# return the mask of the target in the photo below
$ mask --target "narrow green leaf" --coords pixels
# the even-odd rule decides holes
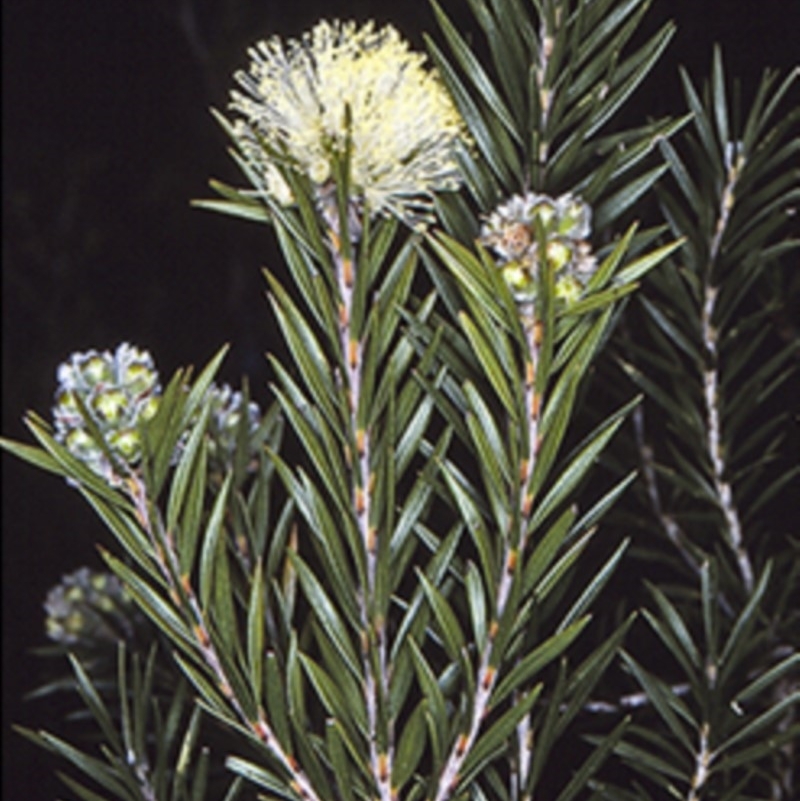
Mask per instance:
[[[301,797],[293,792],[286,781],[274,773],[265,768],[238,757],[228,757],[225,762],[225,766],[231,771],[243,777],[252,783],[280,797],[286,798],[292,801],[297,801]]]
[[[630,720],[626,718],[613,729],[583,763],[579,769],[575,772],[566,786],[558,796],[556,801],[570,801],[579,793],[587,787],[590,779],[599,769],[620,741]]]
[[[589,622],[590,617],[586,616],[553,635],[535,648],[516,663],[512,669],[502,678],[492,694],[492,704],[496,706],[513,692],[526,684],[544,667],[563,653],[579,635]]]
[[[688,168],[673,145],[667,140],[663,140],[659,145],[662,153],[679,188],[683,194],[685,199],[690,207],[701,208],[702,201],[699,189],[691,177]]]
[[[539,580],[549,568],[566,539],[576,515],[576,510],[568,507],[559,517],[548,530],[544,537],[540,539],[524,567],[523,576],[523,595],[526,595],[533,590]]]
[[[289,550],[288,554],[292,564],[297,572],[301,584],[315,615],[320,621],[327,635],[337,650],[345,667],[358,679],[361,675],[359,661],[356,655],[351,638],[339,613],[317,577],[310,568],[297,553]]]
[[[662,681],[646,671],[629,655],[623,651],[622,655],[626,664],[631,670],[662,719],[678,741],[689,754],[694,754],[694,747],[692,739],[674,711],[673,707],[678,704],[678,700],[667,685]],[[691,719],[687,711],[686,716]]]
[[[341,417],[337,409],[337,393],[331,381],[332,368],[317,338],[306,323],[300,311],[285,291],[270,273],[264,272],[270,284],[272,307],[295,362],[318,407],[325,415],[330,425],[336,428],[341,424]]]
[[[464,73],[472,83],[477,96],[486,102],[492,112],[503,124],[509,133],[519,140],[519,135],[515,121],[480,62],[452,23],[435,0],[430,0],[438,23],[445,37],[452,52]]]
[[[78,659],[71,652],[68,657],[77,681],[77,687],[84,702],[99,726],[107,743],[118,753],[123,753],[122,742],[117,729],[113,722],[110,714],[89,676]],[[121,655],[120,659],[125,658]]]
[[[772,571],[772,563],[768,561],[746,604],[736,621],[720,654],[719,661],[723,667],[719,681],[724,682],[724,677],[736,668],[743,650],[747,652],[747,641],[750,637],[756,624],[760,605],[770,582]]]
[[[265,639],[264,635],[265,607],[265,593],[263,573],[263,562],[257,561],[253,575],[248,606],[247,625],[247,647],[249,675],[253,697],[260,705],[264,686],[264,673]]]
[[[67,475],[59,462],[51,455],[46,451],[39,447],[29,445],[2,437],[0,437],[0,447],[28,463],[42,470],[62,476]]]
[[[541,488],[547,479],[557,456],[571,418],[581,373],[577,370],[564,370],[546,399],[539,428],[539,437],[540,441],[530,480],[525,490],[532,497],[537,497]]]
[[[136,520],[132,519],[130,514],[116,508],[104,500],[81,487],[79,491],[98,515],[105,526],[114,535],[125,550],[126,554],[134,559],[147,573],[152,578],[160,580],[162,575],[156,566],[156,559],[151,543]]]
[[[327,719],[325,726],[327,752],[336,782],[337,789],[341,795],[342,801],[355,801],[354,788],[354,780],[344,741],[344,736],[339,721],[332,719]]]
[[[417,570],[418,579],[439,626],[448,656],[453,662],[457,662],[461,659],[462,653],[466,646],[466,641],[458,619],[452,608],[438,588],[429,580],[423,571]]]
[[[512,480],[512,470],[508,460],[507,452],[509,446],[499,428],[492,412],[477,389],[470,381],[464,385],[464,393],[474,417],[477,430],[473,432],[476,446],[481,445],[477,454],[480,458],[493,466],[492,474],[501,479],[497,483],[497,487],[507,486]]]
[[[82,785],[67,775],[57,771],[56,774],[63,783],[83,801],[109,801],[108,797],[100,795]]]
[[[792,673],[800,668],[800,654],[794,653],[756,678],[735,696],[732,702],[733,705],[738,705],[746,702],[762,693],[766,689],[774,684],[788,673]]]
[[[498,357],[495,343],[486,340],[470,318],[465,314],[460,314],[459,320],[470,344],[494,390],[509,415],[515,417],[515,410],[518,406],[510,388],[513,383],[515,377],[507,375]]]
[[[781,720],[788,710],[800,703],[800,691],[795,691],[786,695],[773,705],[718,746],[716,750],[718,754],[727,754],[733,746],[743,741],[757,737],[763,738],[766,730],[771,726]]]
[[[560,471],[560,475],[546,495],[536,506],[531,522],[531,530],[535,530],[558,505],[564,501],[589,470],[595,463],[597,458],[624,420],[624,416],[637,401],[635,400],[616,412],[610,420],[605,422],[590,437],[588,443],[573,457],[565,468]]]
[[[587,139],[603,126],[627,100],[645,78],[662,54],[675,32],[676,28],[674,24],[669,23],[655,34],[621,65],[618,71],[618,75],[627,75],[611,93],[605,98],[585,135]]]
[[[557,631],[564,631],[588,609],[612,575],[620,561],[631,540],[627,539],[620,544],[612,555],[594,576],[559,624]]]
[[[483,647],[486,640],[488,618],[486,596],[480,573],[474,563],[470,562],[465,573],[465,584],[474,640],[479,649]]]
[[[596,213],[595,225],[599,229],[606,227],[611,222],[619,218],[635,204],[644,194],[650,190],[668,169],[667,165],[659,165],[630,181],[622,188],[602,202],[598,207]]]
[[[158,592],[121,561],[117,559],[107,552],[100,552],[111,570],[121,579],[138,604],[159,627],[163,631],[177,644],[184,649],[193,652],[196,646],[194,638],[189,628],[170,605],[164,600]]]
[[[407,643],[408,638],[422,637],[426,629],[428,608],[425,602],[425,595],[420,585],[418,584],[395,635],[389,659],[393,662],[401,657],[402,649]],[[455,523],[443,540],[437,539],[432,535],[427,537],[426,545],[431,542],[432,555],[426,569],[429,580],[434,586],[438,586],[452,567],[464,526]],[[429,534],[423,525],[418,524],[416,532],[421,540]]]
[[[453,497],[460,516],[466,526],[472,540],[478,551],[486,586],[494,586],[496,578],[498,556],[495,552],[495,543],[491,534],[487,528],[486,521],[477,505],[473,494],[469,492],[462,477],[454,466],[449,462],[443,462],[441,473]]]
[[[544,601],[551,593],[559,587],[562,579],[574,565],[594,535],[596,528],[590,530],[573,544],[558,560],[539,581],[535,588],[535,597],[540,602]]]
[[[432,736],[431,746],[440,752],[447,735],[449,716],[445,699],[441,688],[433,671],[414,640],[409,638],[410,653],[413,659],[416,675],[427,706],[427,719],[429,723],[429,731]]]
[[[458,282],[485,310],[500,326],[507,325],[506,315],[497,293],[501,280],[496,276],[478,256],[462,244],[442,233],[438,233],[428,238],[428,242],[443,264]],[[463,307],[463,301],[458,305]]]
[[[67,760],[83,773],[91,778],[117,798],[126,801],[138,801],[137,797],[133,794],[123,781],[124,775],[120,776],[113,768],[96,758],[87,755],[63,740],[45,731],[35,732],[18,726],[17,731],[40,746],[44,746],[50,751]]]
[[[710,121],[703,105],[686,70],[681,67],[680,75],[687,103],[694,116],[693,120],[695,127],[699,134],[705,153],[708,158],[708,165],[716,175],[722,177],[722,156],[712,131]]]
[[[224,531],[224,521],[233,474],[229,473],[217,495],[203,535],[203,540],[200,557],[199,576],[199,584],[201,605],[204,609],[208,608],[213,587],[215,566],[218,559],[225,557],[221,553],[225,547],[221,536]]]
[[[671,631],[673,643],[680,645],[680,649],[688,660],[690,665],[699,670],[702,666],[700,653],[683,619],[673,605],[659,587],[648,583],[647,587],[657,604],[663,618]]]
[[[655,250],[640,257],[630,264],[625,266],[615,277],[614,282],[622,285],[633,282],[639,279],[664,260],[683,245],[683,240],[678,240],[660,247]]]
[[[480,735],[464,761],[460,775],[462,784],[467,784],[475,775],[479,774],[496,755],[507,748],[507,742],[521,720],[530,713],[533,706],[538,699],[543,688],[543,684],[539,683],[528,691],[494,722],[486,732]]]
[[[782,751],[785,745],[797,742],[800,737],[800,723],[795,723],[785,727],[777,728],[766,737],[759,737],[755,743],[732,753],[724,753],[716,765],[712,766],[712,771],[717,774],[721,773],[725,774],[729,771],[741,766],[752,766],[766,757],[774,759],[776,755]],[[739,801],[742,797],[739,793],[724,796],[722,801]],[[743,782],[751,777],[747,775]]]
[[[25,424],[40,444],[60,466],[59,473],[79,487],[84,487],[89,491],[111,504],[117,506],[123,504],[130,506],[122,494],[110,486],[106,481],[91,470],[54,439],[49,427],[42,418],[31,412],[26,415]],[[33,457],[32,451],[26,450],[21,446],[12,451],[22,458]],[[49,470],[52,463],[42,464],[45,469]]]
[[[420,701],[414,709],[402,728],[393,765],[392,786],[401,791],[405,785],[415,772],[426,749],[427,740],[426,733],[426,701]]]
[[[712,91],[714,112],[718,141],[728,143],[730,139],[728,129],[728,120],[724,73],[720,46],[715,44],[712,69]]]
[[[670,784],[669,779],[685,783],[691,771],[691,766],[682,764],[678,767],[655,753],[656,745],[648,742],[645,747],[640,747],[624,740],[616,745],[615,751],[622,759],[649,779],[668,791]],[[601,745],[599,739],[591,736],[588,741],[596,745]],[[629,731],[629,737],[633,734],[632,727]]]
[[[267,716],[281,745],[287,752],[291,753],[292,745],[285,692],[286,692],[286,678],[282,675],[276,654],[271,651],[266,654],[265,662],[265,686],[266,690],[265,697]]]
[[[308,677],[328,715],[342,724],[349,735],[354,737],[359,734],[363,737],[367,736],[365,717],[356,714],[357,709],[350,706],[335,680],[318,664],[305,654],[299,654],[300,661]],[[358,717],[364,718],[360,727]]]
[[[463,117],[481,155],[501,183],[508,186],[515,184],[515,176],[522,174],[522,166],[519,161],[519,157],[504,126],[490,114],[483,114],[475,101],[439,48],[429,36],[423,35],[425,43],[434,63],[451,94],[458,109]]]
[[[270,360],[285,390],[274,388],[273,390],[281,405],[283,412],[308,454],[328,493],[344,520],[349,520],[352,515],[350,508],[350,489],[341,456],[341,445],[338,439],[338,429],[332,429],[312,405],[299,390],[288,374],[275,360]]]

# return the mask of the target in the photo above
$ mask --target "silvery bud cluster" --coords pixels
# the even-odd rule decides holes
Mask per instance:
[[[89,647],[103,642],[116,643],[119,639],[130,639],[136,621],[140,615],[120,580],[114,574],[93,571],[85,566],[63,577],[62,581],[48,592],[44,605],[46,616],[45,628],[48,637],[58,644],[72,648],[76,646]]]
[[[589,205],[571,194],[565,194],[555,198],[530,192],[524,195],[517,195],[495,209],[488,217],[481,231],[480,242],[494,252],[503,276],[515,299],[522,304],[535,300],[543,264],[555,273],[556,295],[568,301],[575,300],[596,268],[596,262],[588,240],[591,230],[591,211]]]
[[[90,350],[83,353],[75,353],[57,368],[57,386],[53,411],[56,439],[64,444],[71,453],[112,484],[118,484],[120,479],[141,456],[140,425],[153,417],[158,407],[160,392],[159,377],[150,354],[123,342],[114,352]]]
[[[215,385],[210,388],[207,401],[211,406],[208,429],[210,436],[210,457],[225,469],[233,463],[236,451],[238,433],[243,415],[246,416],[251,451],[249,455],[254,456],[257,445],[252,440],[259,427],[262,417],[259,406],[250,400],[245,407],[244,397],[240,391],[234,391],[228,384],[220,386]]]

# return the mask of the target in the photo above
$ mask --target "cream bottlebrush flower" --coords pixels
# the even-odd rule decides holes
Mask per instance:
[[[231,108],[243,115],[233,125],[234,134],[251,169],[259,179],[259,189],[281,204],[290,200],[290,192],[276,165],[279,161],[306,174],[319,190],[332,179],[332,160],[345,154],[349,136],[351,145],[350,176],[355,202],[364,204],[367,214],[396,214],[406,219],[427,208],[433,191],[456,189],[461,180],[456,158],[459,143],[467,140],[464,124],[435,72],[424,69],[425,56],[410,51],[408,45],[391,25],[377,31],[371,21],[359,29],[354,22],[322,21],[300,40],[290,40],[285,46],[277,36],[259,43],[249,50],[251,61],[248,72],[240,71],[234,76],[244,92],[233,90]]]
[[[58,386],[53,410],[56,439],[65,444],[68,450],[96,473],[113,484],[119,483],[119,471],[137,462],[141,451],[139,424],[155,415],[160,397],[159,377],[149,353],[123,342],[115,351],[75,353],[57,369]],[[102,444],[96,440],[96,432],[102,437]],[[81,408],[78,399],[82,402],[85,412]]]
[[[543,262],[556,273],[556,295],[570,302],[577,297],[596,268],[596,262],[587,239],[591,231],[591,210],[587,204],[569,193],[554,199],[542,194],[529,193],[514,196],[489,215],[481,231],[480,242],[492,249],[499,259],[499,267],[516,301],[529,304],[536,296],[539,272]],[[536,234],[537,224],[544,231],[545,253],[542,260]]]

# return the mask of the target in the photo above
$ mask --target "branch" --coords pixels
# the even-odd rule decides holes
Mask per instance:
[[[525,305],[520,309],[527,345],[524,385],[524,399],[526,412],[529,416],[527,431],[526,453],[520,468],[520,482],[518,490],[520,518],[520,536],[516,544],[507,535],[505,540],[502,571],[498,581],[495,598],[495,618],[490,627],[488,638],[480,656],[475,695],[467,729],[456,739],[440,776],[435,801],[446,801],[455,791],[459,782],[461,769],[474,744],[489,708],[489,703],[497,678],[497,666],[492,664],[495,659],[495,640],[497,629],[506,609],[520,557],[527,543],[527,521],[532,513],[533,499],[528,488],[534,470],[536,454],[539,446],[539,414],[542,401],[536,390],[536,373],[542,328],[535,318],[533,303]],[[529,736],[522,722],[518,728],[521,753]],[[520,778],[528,771],[528,759],[523,757],[521,763]]]
[[[687,539],[686,534],[671,514],[664,510],[656,474],[654,454],[652,446],[646,441],[644,414],[643,408],[639,405],[634,410],[632,415],[637,446],[648,498],[654,513],[669,541],[677,548],[684,560],[696,575],[700,575],[701,565],[691,552],[685,546]]]
[[[714,757],[714,753],[709,750],[709,743],[710,727],[708,723],[704,723],[701,728],[700,733],[700,744],[695,761],[695,771],[691,781],[691,785],[686,797],[686,801],[699,801],[700,797],[700,791],[708,778],[710,765]]]
[[[539,88],[539,102],[540,114],[537,126],[540,136],[538,152],[533,154],[539,174],[539,185],[544,186],[550,147],[551,143],[544,138],[548,125],[551,110],[553,103],[553,89],[545,84],[548,66],[554,45],[553,33],[549,30],[546,14],[541,14],[538,47],[539,60],[536,66],[536,77]],[[554,11],[557,26],[563,9],[557,7]]]
[[[350,413],[350,425],[356,452],[351,462],[352,474],[352,503],[366,558],[366,586],[359,595],[360,614],[363,631],[361,645],[371,767],[379,792],[381,801],[394,801],[391,784],[394,750],[391,725],[385,749],[379,745],[378,718],[380,705],[388,703],[389,694],[386,633],[384,622],[370,613],[375,593],[377,570],[377,531],[370,522],[374,476],[370,468],[371,454],[370,430],[359,427],[358,414],[361,401],[362,367],[364,344],[352,331],[351,322],[355,276],[353,261],[342,254],[338,235],[332,226],[330,231],[331,249],[340,297],[339,318],[339,332],[341,353],[347,376],[348,405]],[[375,648],[378,662],[377,675],[373,663],[373,652]]]
[[[177,604],[192,623],[191,629],[195,638],[195,643],[205,663],[216,678],[219,689],[240,721],[260,739],[291,777],[290,786],[304,801],[321,801],[308,778],[293,757],[285,751],[261,709],[254,720],[250,718],[234,691],[214,645],[201,607],[188,575],[181,575],[180,562],[172,538],[168,532],[157,535],[150,519],[149,504],[146,488],[140,478],[134,475],[128,478],[125,486],[134,504],[137,520],[149,538],[158,566],[169,589],[172,601]]]
[[[725,479],[726,465],[723,454],[721,417],[719,399],[719,378],[717,337],[718,333],[712,322],[719,290],[711,284],[713,266],[718,256],[733,206],[736,184],[745,162],[741,155],[735,163],[729,163],[727,179],[721,195],[719,214],[714,235],[710,244],[708,265],[704,279],[704,299],[701,318],[702,339],[708,358],[708,365],[703,374],[704,396],[707,424],[706,448],[711,461],[714,484],[726,527],[726,540],[736,559],[744,585],[748,593],[752,592],[754,581],[753,567],[748,554],[743,544],[742,529],[730,482]]]
[[[639,405],[633,410],[633,419],[636,442],[640,457],[642,471],[649,500],[654,513],[668,539],[677,549],[686,563],[698,577],[701,572],[701,564],[686,546],[688,539],[685,533],[672,514],[664,510],[657,479],[653,449],[646,439],[643,407]],[[717,596],[720,607],[727,616],[734,617],[733,609],[724,594],[720,591]]]

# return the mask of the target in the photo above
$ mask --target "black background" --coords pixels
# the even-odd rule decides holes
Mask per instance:
[[[264,297],[260,266],[280,266],[267,228],[189,208],[189,199],[207,196],[207,178],[239,179],[225,152],[225,139],[208,112],[210,105],[224,109],[232,71],[245,63],[245,46],[267,34],[297,35],[321,16],[392,21],[419,48],[421,31],[435,28],[426,2],[274,2],[270,0],[5,0],[3,7],[3,436],[27,439],[20,417],[28,408],[49,415],[56,365],[72,352],[129,341],[152,351],[164,378],[180,365],[204,363],[224,341],[234,344],[222,374],[232,384],[248,373],[257,398],[265,395],[264,351],[278,346]],[[42,642],[42,598],[61,575],[85,564],[99,566],[93,543],[109,542],[99,523],[77,495],[63,483],[3,455],[3,798],[27,801],[66,796],[49,768],[37,767],[47,757],[9,730],[12,722],[48,727],[48,705],[22,700],[36,684],[41,663],[29,650]],[[684,64],[697,79],[709,72],[713,42],[721,42],[728,73],[741,76],[747,98],[767,65],[788,69],[798,64],[799,0],[656,0],[646,26],[651,31],[669,17],[678,22],[678,32],[663,59],[626,111],[634,120],[683,110],[676,65]],[[464,29],[470,25],[463,1],[444,3]]]

